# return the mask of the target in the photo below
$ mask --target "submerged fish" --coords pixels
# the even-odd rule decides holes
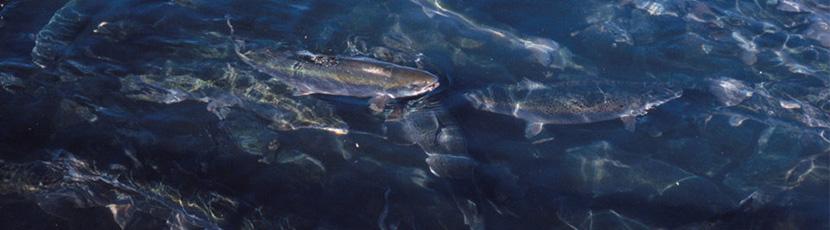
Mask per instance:
[[[216,114],[222,121],[227,117],[231,107],[236,107],[252,113],[258,117],[270,122],[269,127],[282,131],[305,129],[314,129],[326,131],[339,135],[347,134],[349,129],[347,123],[334,113],[334,108],[325,102],[314,98],[299,98],[284,94],[282,87],[275,84],[259,80],[253,76],[252,72],[240,70],[228,64],[224,67],[216,63],[204,62],[200,63],[174,62],[175,71],[185,71],[180,74],[154,73],[139,75],[131,75],[127,77],[121,78],[121,91],[128,97],[133,99],[168,104],[177,103],[187,100],[207,102],[207,110]],[[190,71],[197,68],[201,71]]]
[[[487,88],[466,93],[465,97],[478,109],[501,114],[510,115],[528,121],[525,133],[526,137],[531,137],[540,133],[544,124],[580,124],[611,120],[619,118],[623,121],[627,130],[633,131],[636,116],[643,115],[650,109],[681,96],[682,91],[656,84],[642,83],[631,83],[607,81],[591,82],[587,81],[567,82],[551,86],[546,86],[536,82],[526,81],[516,85],[502,86],[492,86]]]
[[[98,3],[91,1],[69,1],[53,15],[49,22],[38,32],[35,38],[35,45],[32,50],[32,62],[42,68],[51,67],[63,57],[71,46],[73,41],[84,32],[84,29],[91,19],[92,7],[89,5],[94,5]]]
[[[439,79],[435,75],[422,70],[367,58],[330,56],[326,55],[313,54],[307,51],[293,52],[273,52],[267,49],[257,49],[243,52],[237,47],[236,52],[243,61],[260,71],[274,77],[282,83],[292,87],[296,95],[321,94],[370,98],[370,108],[374,111],[381,111],[388,99],[418,96],[431,91],[439,86]]]
[[[830,116],[821,108],[816,106],[805,98],[796,98],[785,92],[776,90],[773,84],[760,84],[752,85],[736,79],[722,77],[709,80],[708,90],[723,106],[714,109],[713,114],[717,114],[730,116],[733,121],[733,126],[740,126],[744,120],[752,120],[774,126],[796,127],[803,128],[817,128],[819,133],[830,127]],[[808,90],[808,88],[799,86],[799,90]]]
[[[0,177],[3,181],[0,185],[0,194],[15,194],[20,196],[26,201],[33,201],[40,210],[52,216],[66,219],[78,217],[76,210],[93,208],[110,211],[114,222],[123,229],[133,226],[139,221],[162,224],[166,224],[168,228],[175,229],[195,228],[204,229],[221,229],[223,210],[218,208],[235,207],[239,203],[230,198],[214,193],[208,195],[182,196],[180,192],[165,184],[145,184],[123,177],[113,176],[111,172],[96,169],[93,164],[75,157],[74,155],[64,150],[49,151],[56,158],[49,161],[35,161],[22,163],[8,162],[0,160]],[[157,228],[162,226],[150,227]]]
[[[401,113],[400,118],[386,120],[385,128],[387,137],[401,139],[408,144],[417,144],[427,155],[440,154],[468,155],[466,141],[462,131],[458,124],[446,108],[436,99],[430,97],[426,97],[421,99],[409,102]]]

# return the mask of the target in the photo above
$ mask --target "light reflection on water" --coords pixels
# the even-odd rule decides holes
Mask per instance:
[[[204,228],[459,229],[548,228],[597,229],[707,228],[726,229],[777,226],[810,229],[828,228],[830,175],[830,39],[828,4],[816,0],[744,1],[477,1],[440,0],[357,1],[202,1],[0,1],[0,174],[3,212],[26,213],[24,218],[1,220],[0,226],[35,228]],[[297,86],[332,83],[310,77],[288,85],[279,78],[310,69],[302,65],[319,64],[336,71],[339,57],[352,57],[367,74],[381,75],[394,72],[368,63],[392,63],[427,71],[440,78],[440,87],[423,95],[389,100],[382,111],[370,111],[368,98],[298,92]],[[272,72],[260,72],[238,57],[236,47],[264,51],[263,62],[298,53],[324,58]],[[346,82],[334,87],[357,88],[377,82]],[[670,99],[655,96],[662,91],[672,92]]]

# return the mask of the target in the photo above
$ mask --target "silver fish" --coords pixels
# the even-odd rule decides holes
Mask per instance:
[[[757,84],[753,86],[739,80],[722,77],[714,79],[709,79],[708,91],[716,97],[723,106],[715,109],[712,113],[730,116],[735,120],[734,126],[740,126],[742,122],[748,119],[775,126],[807,128],[818,128],[819,131],[830,128],[830,115],[807,100],[793,97],[784,92],[776,91],[771,84]],[[800,90],[807,90],[805,87]]]
[[[548,86],[526,80],[518,84],[505,86],[493,86],[465,93],[465,97],[478,109],[490,112],[514,116],[529,122],[525,131],[526,138],[532,137],[541,132],[544,124],[581,124],[597,122],[621,118],[627,130],[633,131],[636,116],[644,115],[650,109],[681,96],[683,90],[677,90],[657,84],[641,83],[631,83],[608,81],[580,81],[560,83],[553,86]]]
[[[226,119],[231,107],[236,107],[251,112],[260,118],[272,122],[269,126],[282,131],[305,129],[314,129],[326,131],[339,135],[347,134],[349,129],[347,124],[335,114],[333,107],[321,100],[307,97],[292,97],[283,93],[287,90],[276,84],[258,80],[254,77],[252,72],[240,70],[227,63],[225,67],[217,63],[205,63],[171,62],[174,67],[171,72],[183,71],[183,74],[156,73],[151,70],[149,74],[127,76],[121,79],[121,91],[129,97],[134,99],[167,104],[177,103],[187,100],[207,102],[207,109],[215,114],[221,119]],[[202,70],[193,72],[191,68]]]
[[[291,52],[274,52],[268,49],[256,49],[243,52],[237,45],[236,52],[242,60],[256,69],[271,76],[276,80],[293,88],[295,95],[321,94],[370,98],[370,108],[374,111],[381,111],[389,99],[418,96],[431,91],[439,86],[439,79],[435,75],[422,70],[367,58],[333,56],[314,54],[307,51]]]

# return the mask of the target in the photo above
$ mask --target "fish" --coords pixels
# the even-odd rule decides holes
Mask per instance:
[[[395,139],[401,139],[408,144],[414,144],[419,146],[427,155],[436,154],[469,155],[463,133],[458,123],[449,112],[447,108],[442,105],[440,100],[434,97],[429,96],[416,100],[410,101],[401,113],[400,118],[392,119],[387,120],[385,124],[385,136]]]
[[[425,94],[439,87],[439,78],[431,73],[423,70],[364,57],[350,57],[316,54],[306,51],[290,51],[276,52],[269,49],[255,49],[243,52],[237,45],[236,53],[244,62],[261,72],[271,76],[276,80],[288,86],[294,90],[294,95],[303,95],[318,94],[364,98],[369,98],[370,110],[377,112],[381,112],[386,103],[391,99],[413,97]]]
[[[710,94],[714,95],[722,106],[716,108],[707,116],[716,115],[724,115],[729,116],[735,127],[740,126],[744,120],[752,120],[774,126],[795,127],[806,130],[815,129],[816,132],[821,133],[825,130],[830,129],[830,116],[820,108],[805,100],[793,97],[784,92],[776,90],[772,84],[760,84],[752,85],[736,79],[721,77],[713,79],[708,79],[709,85],[708,89]],[[801,90],[808,90],[802,87]]]
[[[83,33],[85,28],[92,18],[90,7],[85,4],[89,2],[74,1],[70,1],[57,11],[55,13],[46,25],[39,31],[35,37],[35,44],[32,50],[32,62],[41,68],[54,67],[56,63],[66,55],[69,48],[71,48],[72,42]]]
[[[736,106],[754,95],[754,92],[752,87],[741,81],[729,78],[722,77],[720,78],[707,79],[709,92],[716,97],[719,102],[726,106]]]
[[[216,194],[193,198],[182,196],[180,192],[165,184],[149,185],[123,177],[113,176],[113,172],[98,169],[87,160],[79,158],[65,150],[60,149],[48,151],[55,157],[50,161],[10,162],[0,160],[0,178],[3,182],[0,186],[0,194],[14,194],[36,203],[38,208],[49,215],[66,219],[76,217],[75,210],[81,208],[93,208],[111,211],[113,220],[122,230],[136,221],[150,221],[167,224],[168,228],[179,229],[190,227],[205,229],[220,229],[222,211],[211,206],[203,205],[200,201],[210,202],[227,207],[239,204],[236,200]],[[167,217],[174,217],[173,221],[165,221]]]
[[[120,79],[121,87],[120,91],[130,98],[136,100],[165,104],[179,103],[187,100],[207,103],[207,110],[213,113],[221,120],[225,120],[232,107],[247,111],[270,123],[267,127],[282,131],[287,131],[303,129],[313,129],[325,131],[338,135],[346,135],[349,131],[348,124],[336,115],[333,107],[324,101],[315,98],[303,97],[293,97],[284,93],[285,89],[278,85],[257,79],[253,70],[247,71],[241,70],[234,65],[203,61],[194,63],[186,61],[178,62],[171,61],[172,70],[185,72],[181,74],[169,74],[165,72],[158,73],[154,71],[139,75],[130,75]],[[151,69],[160,67],[155,65],[151,65]]]
[[[545,124],[584,124],[617,119],[621,119],[626,129],[633,132],[637,116],[645,115],[652,108],[678,98],[682,95],[682,90],[662,84],[654,83],[643,83],[608,81],[572,81],[559,83],[549,86],[529,80],[524,80],[516,84],[508,85],[492,85],[485,88],[467,92],[462,95],[477,109],[498,114],[508,115],[528,121],[524,136],[528,138],[538,135]]]

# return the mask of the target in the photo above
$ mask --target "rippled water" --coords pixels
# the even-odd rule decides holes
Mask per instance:
[[[776,0],[466,1],[462,0],[328,1],[231,0],[107,1],[82,0],[64,1],[0,0],[0,202],[0,225],[4,229],[613,229],[830,229],[830,3],[822,0]],[[343,70],[346,59],[427,71],[440,79],[440,87],[422,95],[378,100],[361,93],[387,90],[392,86],[355,78],[332,85],[350,95],[297,90],[326,82],[308,77],[293,83],[283,77],[309,70],[310,63],[295,64],[289,72],[272,65],[288,57],[309,60],[333,71],[386,73],[370,64]]]

